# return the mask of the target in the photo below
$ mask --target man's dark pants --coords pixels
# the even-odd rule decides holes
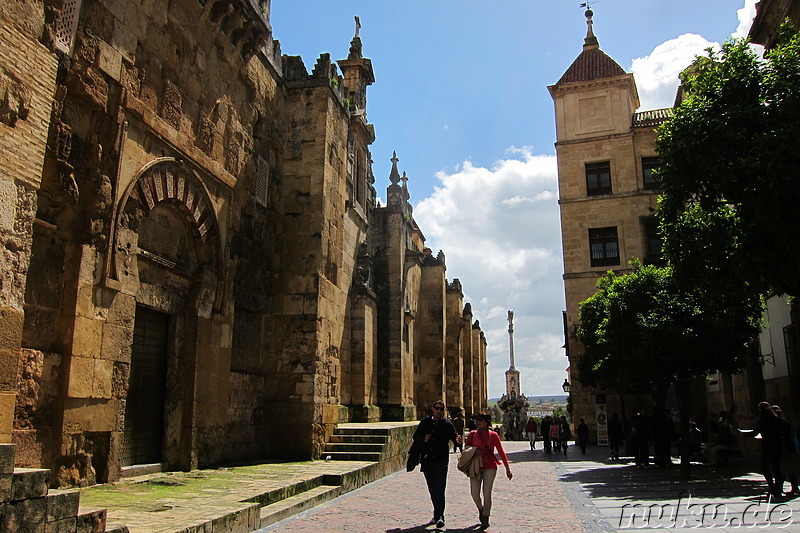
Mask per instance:
[[[448,469],[448,461],[438,461],[425,466],[423,471],[427,484],[434,510],[433,518],[437,520],[444,517],[445,503],[445,493]]]

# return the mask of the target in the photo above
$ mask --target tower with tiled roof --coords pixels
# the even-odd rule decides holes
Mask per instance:
[[[579,317],[579,304],[595,292],[597,279],[609,269],[621,272],[628,271],[630,259],[639,258],[645,263],[657,260],[660,246],[653,217],[658,195],[657,185],[652,178],[652,170],[657,161],[654,145],[655,135],[654,128],[668,116],[671,110],[637,112],[640,102],[634,78],[601,49],[593,27],[593,12],[587,8],[587,32],[582,51],[555,84],[548,87],[555,105],[559,191],[566,304],[565,328],[567,353],[572,381],[573,419],[584,418],[592,427],[591,440],[603,442],[605,438],[604,428],[597,425],[598,415],[605,406],[597,407],[597,397],[608,399],[608,413],[621,410],[620,397],[613,391],[600,391],[582,385],[579,380],[577,360],[582,350],[575,335]]]

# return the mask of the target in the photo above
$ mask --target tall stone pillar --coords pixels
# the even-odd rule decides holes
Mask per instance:
[[[415,381],[415,401],[418,417],[427,414],[433,401],[445,400],[446,389],[445,356],[446,287],[444,254],[440,252],[436,258],[429,253],[423,258],[422,277],[420,289],[419,311],[417,321],[418,346],[416,350]]]
[[[462,337],[461,331],[463,326],[461,317],[463,305],[463,294],[460,280],[455,279],[447,285],[446,296],[446,321],[445,334],[446,342],[445,346],[446,354],[446,405],[453,407],[460,407],[466,411],[467,407],[464,402],[463,384]]]

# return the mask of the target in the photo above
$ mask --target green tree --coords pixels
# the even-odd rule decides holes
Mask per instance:
[[[749,345],[756,340],[760,327],[761,301],[757,294],[747,290],[732,291],[722,307],[716,304],[713,293],[704,286],[678,285],[672,267],[644,266],[634,260],[632,273],[617,276],[612,271],[598,281],[597,293],[581,303],[578,337],[585,349],[578,362],[579,380],[585,384],[616,389],[623,393],[646,390],[652,393],[657,409],[663,410],[668,389],[674,384],[677,388],[683,422],[687,433],[690,408],[686,386],[691,379],[703,377],[714,371],[736,372],[745,366]],[[688,468],[688,450],[683,453],[683,462]]]
[[[731,40],[696,60],[682,77],[688,98],[676,109],[675,115],[659,129],[656,147],[660,155],[660,166],[656,174],[664,190],[659,212],[667,259],[675,267],[675,275],[681,282],[700,281],[710,289],[731,286],[796,295],[800,294],[800,248],[796,244],[800,228],[800,132],[796,122],[800,112],[800,37],[795,29],[784,24],[778,45],[760,58],[744,40]],[[712,272],[713,278],[698,276]]]

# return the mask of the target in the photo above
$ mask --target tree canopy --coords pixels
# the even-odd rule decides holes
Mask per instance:
[[[796,245],[800,228],[800,131],[797,122],[800,112],[800,37],[796,30],[784,24],[778,45],[759,57],[746,41],[733,39],[724,43],[719,51],[708,51],[706,56],[698,58],[682,77],[687,98],[659,130],[656,145],[661,160],[657,175],[664,191],[659,211],[667,259],[674,266],[677,279],[730,285],[740,278],[763,293],[768,290],[795,295],[800,294],[800,248]],[[711,278],[698,277],[699,274],[716,276]]]
[[[761,300],[744,291],[735,292],[741,299],[719,307],[704,289],[682,287],[677,284],[671,267],[645,266],[635,263],[633,273],[618,276],[611,272],[598,281],[598,291],[581,304],[578,336],[585,348],[578,367],[581,382],[604,387],[613,387],[623,392],[633,392],[632,385],[641,390],[644,386],[653,393],[657,402],[663,399],[669,386],[694,377],[701,377],[716,371],[738,371],[745,365],[748,346],[757,338],[760,327]]]

